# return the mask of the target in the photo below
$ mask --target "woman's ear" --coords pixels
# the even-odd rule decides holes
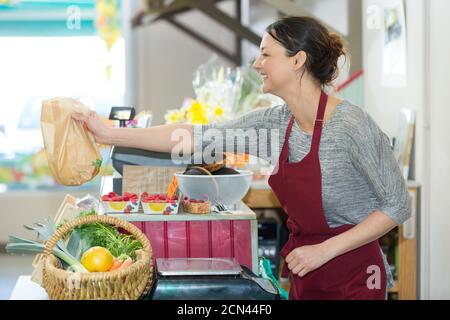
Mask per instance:
[[[305,51],[299,51],[293,58],[294,65],[293,66],[295,71],[297,72],[302,69],[305,64],[307,56]]]

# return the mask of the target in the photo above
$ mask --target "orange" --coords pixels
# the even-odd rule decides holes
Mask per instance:
[[[82,265],[90,272],[104,272],[109,271],[114,262],[114,258],[110,251],[103,247],[97,246],[89,249],[84,253],[81,259]]]

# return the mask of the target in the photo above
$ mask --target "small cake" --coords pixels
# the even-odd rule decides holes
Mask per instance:
[[[183,210],[188,213],[197,214],[207,214],[211,212],[211,202],[208,200],[204,200],[190,199],[186,197],[182,200],[182,202]]]

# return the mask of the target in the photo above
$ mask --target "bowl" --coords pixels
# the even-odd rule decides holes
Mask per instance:
[[[183,171],[173,174],[177,177],[179,189],[183,195],[193,199],[204,199],[205,195],[206,195],[214,206],[220,204],[230,206],[238,203],[247,193],[250,187],[253,173],[251,171],[243,170],[238,170],[239,174],[225,175],[183,175]]]

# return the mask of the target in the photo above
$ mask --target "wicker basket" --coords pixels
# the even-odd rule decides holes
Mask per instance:
[[[108,216],[99,215],[93,216],[82,217],[66,224],[59,228],[45,244],[45,248],[43,266],[43,286],[47,292],[50,299],[55,300],[116,300],[120,299],[133,300],[137,299],[146,294],[151,288],[153,281],[153,272],[152,249],[149,241],[145,235],[135,226],[123,220]],[[71,230],[78,226],[96,222],[110,224],[123,229],[135,237],[142,245],[142,250],[136,251],[137,259],[131,266],[121,269],[108,272],[76,273],[65,270],[61,268],[59,261],[52,253],[53,248],[62,237]]]
[[[181,201],[182,207],[184,211],[189,213],[196,214],[207,214],[211,212],[211,202],[209,200],[202,203],[194,203],[184,200]],[[198,166],[193,166],[189,169],[194,169],[192,168],[198,169],[204,172],[208,175],[213,176],[211,172],[207,168]],[[216,190],[218,193],[218,187],[216,182],[213,177],[213,181],[215,185]]]

